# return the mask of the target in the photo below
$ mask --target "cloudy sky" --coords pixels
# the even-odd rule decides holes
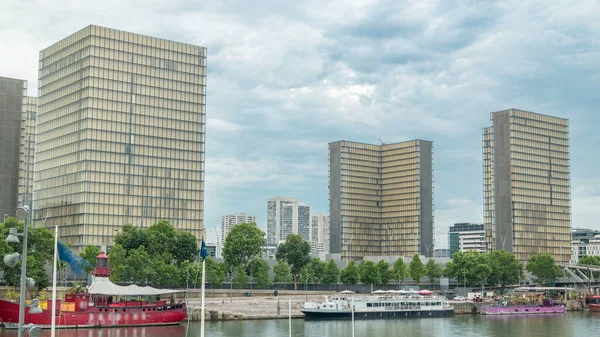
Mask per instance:
[[[599,132],[600,82],[600,4],[596,1],[573,1],[523,0],[496,2],[488,1],[396,1],[357,0],[255,1],[209,0],[199,1],[127,0],[80,1],[4,0],[0,2],[0,75],[29,80],[29,94],[36,95],[38,51],[91,23],[208,47],[208,86],[205,220],[207,227],[219,227],[221,214],[243,212],[256,215],[261,228],[266,226],[266,200],[272,196],[294,196],[313,206],[314,211],[328,211],[328,142],[342,139],[373,143],[402,141],[417,138],[435,141],[435,211],[438,245],[445,245],[447,228],[455,222],[482,221],[481,129],[489,124],[489,112],[510,108],[516,108],[568,118],[571,124],[573,227],[600,228]]]

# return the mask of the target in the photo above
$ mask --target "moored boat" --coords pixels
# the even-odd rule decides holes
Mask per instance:
[[[445,297],[437,296],[428,291],[379,291],[369,295],[356,295],[349,292],[343,292],[334,296],[325,296],[325,300],[320,302],[306,302],[301,310],[306,320],[327,319],[351,319],[353,315],[355,319],[388,319],[411,318],[442,317],[448,317],[454,315],[454,309],[447,301]]]
[[[187,315],[186,304],[182,301],[175,301],[174,295],[184,291],[178,290],[157,289],[150,287],[140,287],[135,285],[125,286],[116,285],[109,280],[108,256],[102,252],[96,259],[95,278],[93,283],[84,291],[65,294],[64,301],[56,300],[56,306],[55,323],[57,327],[64,328],[139,326],[168,325],[177,324],[184,320]],[[39,301],[41,313],[30,313],[30,305],[26,307],[24,324],[33,324],[43,328],[52,326],[52,301]],[[0,300],[0,320],[4,327],[10,329],[16,329],[18,325],[19,303],[4,300]],[[164,300],[165,294],[169,298]]]
[[[486,315],[519,315],[552,314],[562,314],[567,310],[565,305],[550,301],[545,301],[539,305],[502,305],[504,304],[496,305],[485,305],[480,308],[480,313]]]
[[[585,300],[586,302],[587,307],[592,311],[596,312],[600,312],[600,295],[588,295]]]

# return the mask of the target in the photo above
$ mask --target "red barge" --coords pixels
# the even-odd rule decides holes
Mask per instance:
[[[150,287],[140,287],[135,285],[121,286],[112,283],[109,279],[108,256],[102,252],[96,259],[96,267],[94,273],[94,280],[85,292],[66,294],[63,301],[56,300],[55,324],[57,328],[89,328],[133,326],[151,326],[180,324],[187,316],[187,308],[184,301],[174,301],[174,294],[184,292],[180,290],[157,289]],[[24,324],[32,323],[43,328],[49,328],[52,323],[52,299],[40,303],[41,313],[30,313],[30,307],[26,307]],[[16,329],[18,325],[19,313],[19,303],[4,300],[0,300],[0,324],[9,329]],[[168,295],[169,300],[161,299],[163,295]]]

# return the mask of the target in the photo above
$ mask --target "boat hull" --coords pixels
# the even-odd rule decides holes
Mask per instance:
[[[537,307],[523,306],[509,307],[511,306],[485,306],[481,308],[480,313],[486,315],[525,315],[548,314],[563,314],[566,310],[566,306]]]
[[[363,319],[394,319],[417,318],[451,317],[454,315],[454,309],[444,309],[442,310],[419,310],[377,311],[358,311],[354,312],[354,320]],[[332,311],[306,309],[302,309],[305,320],[345,320],[352,319],[352,312],[348,311]]]
[[[587,305],[590,310],[596,312],[600,312],[600,304],[589,304]]]
[[[60,311],[55,318],[55,326],[63,328],[88,328],[138,326],[149,326],[172,325],[178,324],[187,317],[187,310],[185,304],[178,304],[174,305],[155,307],[148,306],[142,307],[113,307],[99,308],[91,307],[83,311]],[[19,304],[7,301],[0,300],[0,322],[6,329],[16,329],[18,324]],[[52,314],[48,310],[38,314],[29,314],[29,308],[26,308],[24,324],[32,323],[41,327],[50,327],[52,323]]]

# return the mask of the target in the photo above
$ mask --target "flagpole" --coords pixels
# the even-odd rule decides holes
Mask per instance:
[[[206,278],[205,277],[205,266],[206,252],[206,248],[204,238],[204,233],[203,235],[202,244],[201,248],[202,264],[201,297],[201,337],[204,337],[205,333],[205,282]]]
[[[55,226],[55,239],[54,246],[53,269],[52,293],[52,302],[51,325],[51,337],[55,337],[55,332],[56,324],[55,320],[56,314],[56,293],[57,279],[56,275],[57,273],[58,239],[58,226]]]

